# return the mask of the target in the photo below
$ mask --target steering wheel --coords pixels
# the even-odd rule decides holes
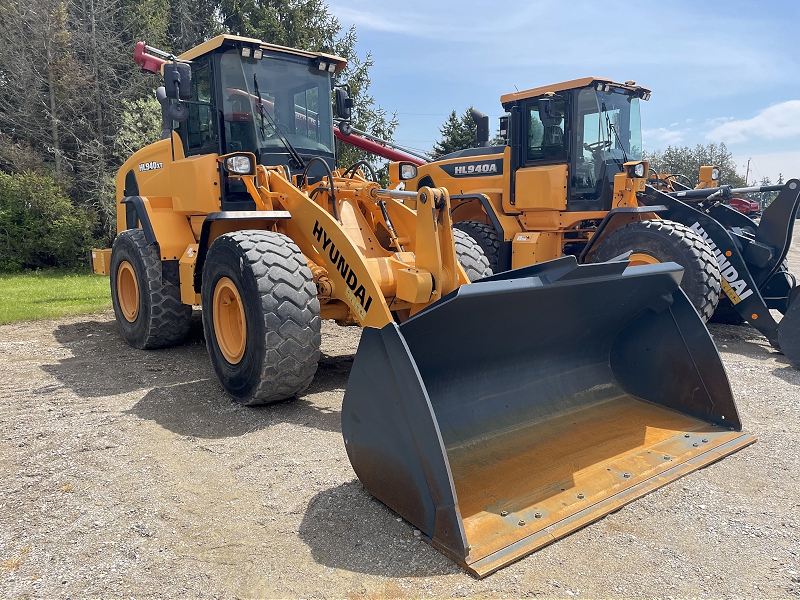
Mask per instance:
[[[264,136],[266,138],[271,138],[276,136],[276,131],[269,124],[265,119]],[[286,134],[291,133],[289,126],[284,123],[275,122],[275,127],[281,132]]]
[[[610,148],[612,144],[611,140],[603,140],[589,144],[584,143],[583,148],[593,153],[600,150],[606,150]]]

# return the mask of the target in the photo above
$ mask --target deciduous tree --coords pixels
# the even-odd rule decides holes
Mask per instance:
[[[644,158],[650,162],[650,168],[659,173],[679,174],[684,176],[693,187],[698,184],[700,166],[715,165],[721,168],[720,182],[738,187],[746,187],[746,181],[736,170],[732,155],[728,150],[724,143],[717,144],[711,143],[705,146],[701,145],[691,148],[687,146],[679,147],[669,146],[665,151],[644,152]]]

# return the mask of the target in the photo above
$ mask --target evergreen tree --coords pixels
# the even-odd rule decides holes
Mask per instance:
[[[454,109],[440,129],[441,139],[434,144],[433,151],[437,157],[445,155],[456,151],[475,147],[477,143],[477,127],[472,118],[471,113],[472,107],[470,107],[459,117]]]

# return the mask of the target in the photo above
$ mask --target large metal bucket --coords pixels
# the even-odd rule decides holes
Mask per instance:
[[[490,277],[464,287],[402,324],[364,330],[343,402],[342,430],[350,461],[365,489],[422,531],[431,544],[480,578],[668,483],[756,441],[743,432],[719,354],[699,316],[678,286],[683,269],[673,263],[626,268],[627,262],[580,266],[570,257]]]

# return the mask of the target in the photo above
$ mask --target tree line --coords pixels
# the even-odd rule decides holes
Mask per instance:
[[[0,221],[0,270],[74,265],[85,261],[91,243],[108,244],[115,231],[115,171],[134,151],[159,138],[161,117],[154,91],[161,81],[153,75],[141,73],[132,58],[137,40],[177,54],[221,33],[257,38],[269,43],[340,55],[349,61],[339,80],[349,83],[355,103],[353,118],[355,127],[390,140],[397,125],[397,118],[379,106],[370,92],[371,55],[356,52],[356,27],[344,28],[322,0],[0,0]],[[348,165],[367,156],[352,147],[341,145],[340,162]],[[32,202],[37,186],[51,202]],[[49,227],[51,223],[68,221],[71,226]]]

